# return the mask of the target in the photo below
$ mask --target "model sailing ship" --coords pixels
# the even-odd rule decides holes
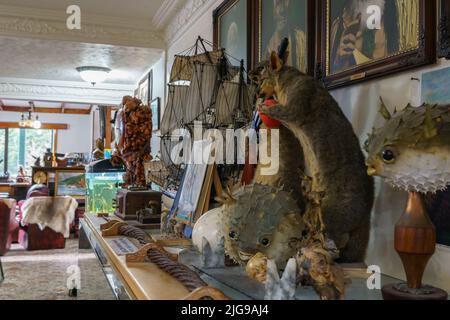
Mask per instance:
[[[188,133],[193,136],[194,123],[200,122],[203,129],[217,129],[222,130],[243,128],[251,122],[253,111],[253,97],[251,88],[246,82],[247,77],[244,62],[227,55],[225,49],[217,49],[209,42],[199,37],[194,46],[175,56],[169,80],[167,104],[161,122],[161,163],[154,162],[150,171],[150,179],[168,189],[177,189],[180,183],[183,166],[174,158],[173,149],[186,136],[182,132]],[[234,60],[239,62],[239,66],[233,65]],[[182,153],[176,155],[182,157]]]

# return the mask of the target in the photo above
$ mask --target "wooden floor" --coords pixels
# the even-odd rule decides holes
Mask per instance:
[[[0,286],[0,300],[104,300],[115,299],[97,258],[92,250],[78,250],[78,240],[69,238],[66,242],[66,248],[59,250],[37,251],[26,251],[17,244],[6,255],[1,258],[5,275],[5,280]],[[79,269],[81,287],[76,298],[68,296],[67,282],[70,278]]]

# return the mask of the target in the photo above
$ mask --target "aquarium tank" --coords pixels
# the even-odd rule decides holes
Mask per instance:
[[[86,166],[86,211],[90,213],[107,213],[112,214],[116,211],[113,205],[113,199],[115,199],[117,191],[120,187],[120,185],[123,181],[123,176],[125,172],[125,168],[123,166],[115,167],[111,164],[110,160],[107,159],[94,162]]]

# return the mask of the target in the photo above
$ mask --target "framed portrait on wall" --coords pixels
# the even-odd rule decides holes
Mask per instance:
[[[258,22],[256,25],[255,36],[256,42],[254,56],[255,61],[259,62],[266,59],[270,56],[271,51],[277,51],[283,39],[288,37],[289,41],[289,45],[288,49],[289,53],[287,64],[295,67],[304,73],[308,73],[313,74],[315,57],[315,0],[254,0],[254,8]]]
[[[156,98],[151,101],[151,102],[150,106],[152,114],[152,131],[159,131],[160,129],[160,123],[161,101],[159,97]]]
[[[328,88],[333,88],[346,85],[424,65],[434,63],[436,59],[436,2],[424,0],[376,0],[372,1],[360,0],[320,0],[320,46],[316,77],[322,80]]]
[[[214,43],[215,47],[225,49],[227,54],[235,59],[229,59],[232,64],[236,66],[240,66],[240,61],[244,59],[244,66],[249,68],[251,59],[250,54],[250,48],[251,44],[250,40],[251,24],[251,0],[226,0],[213,12],[214,32]]]
[[[439,10],[440,14],[439,21],[439,37],[438,58],[445,58],[450,61],[450,0],[440,0],[440,4]]]

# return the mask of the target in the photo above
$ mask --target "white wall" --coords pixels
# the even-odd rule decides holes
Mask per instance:
[[[361,84],[335,90],[331,92],[353,125],[355,131],[363,143],[374,126],[381,126],[384,122],[378,114],[379,106],[379,97],[382,96],[388,106],[400,108],[404,107],[410,102],[414,105],[420,105],[420,82],[410,80],[413,76],[419,78],[422,72],[449,66],[450,62],[440,61],[437,65],[425,67],[383,78],[365,82]],[[376,178],[376,198],[372,216],[372,222],[371,236],[366,261],[368,265],[377,265],[381,267],[382,273],[398,278],[405,279],[404,273],[400,259],[394,249],[393,237],[395,224],[405,208],[407,197],[405,192],[395,191],[380,180]],[[208,40],[212,41],[213,31],[212,12],[223,0],[218,0],[193,24],[168,48],[167,75],[170,71],[174,55],[192,46],[199,35]],[[450,262],[450,248],[438,246],[437,251],[428,265],[424,279],[426,283],[450,290],[450,273],[448,269]]]
[[[165,105],[166,95],[166,57],[165,52],[158,62],[152,67],[153,73],[153,99],[159,97],[161,102],[161,110],[160,119],[162,119],[162,113],[164,109]],[[159,132],[154,132],[152,136],[151,145],[151,153],[154,158],[157,156],[160,150],[160,139],[158,138]]]
[[[58,130],[58,145],[57,152],[62,153],[75,152],[82,153],[91,151],[91,134],[92,132],[91,119],[89,115],[79,115],[57,114],[39,113],[39,119],[44,123],[63,123],[68,125],[68,130]],[[5,122],[15,122],[20,120],[21,113],[13,112],[0,112],[0,121]]]

